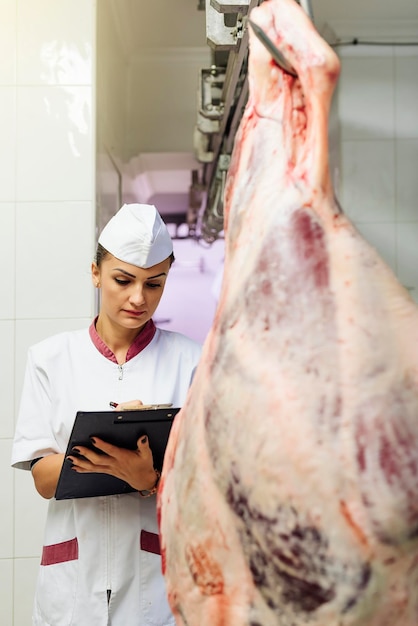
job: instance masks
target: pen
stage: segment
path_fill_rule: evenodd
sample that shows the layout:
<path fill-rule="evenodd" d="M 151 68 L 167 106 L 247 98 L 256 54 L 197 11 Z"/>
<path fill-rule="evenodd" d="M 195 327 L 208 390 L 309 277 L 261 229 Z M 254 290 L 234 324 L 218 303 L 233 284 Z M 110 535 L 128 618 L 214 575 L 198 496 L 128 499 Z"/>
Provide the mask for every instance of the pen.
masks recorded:
<path fill-rule="evenodd" d="M 111 401 L 110 400 L 109 404 L 111 407 L 116 408 L 118 404 L 118 403 Z"/>

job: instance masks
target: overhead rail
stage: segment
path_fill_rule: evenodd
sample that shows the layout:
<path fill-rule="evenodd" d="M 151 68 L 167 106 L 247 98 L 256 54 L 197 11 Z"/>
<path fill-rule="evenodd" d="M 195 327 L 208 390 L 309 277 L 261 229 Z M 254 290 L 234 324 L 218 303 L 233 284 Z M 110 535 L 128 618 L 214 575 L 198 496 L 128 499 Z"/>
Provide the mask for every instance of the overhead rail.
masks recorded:
<path fill-rule="evenodd" d="M 194 176 L 191 192 L 205 192 L 205 204 L 200 220 L 200 226 L 196 225 L 201 237 L 208 243 L 213 243 L 223 231 L 223 204 L 225 183 L 235 136 L 248 98 L 248 82 L 247 78 L 248 56 L 248 37 L 247 18 L 254 7 L 260 4 L 264 0 L 205 0 L 206 22 L 206 40 L 211 49 L 212 59 L 212 66 L 201 70 L 198 90 L 197 117 L 193 138 L 195 154 L 198 161 L 203 164 L 200 181 Z M 312 17 L 312 9 L 310 0 L 299 0 L 302 7 Z"/>

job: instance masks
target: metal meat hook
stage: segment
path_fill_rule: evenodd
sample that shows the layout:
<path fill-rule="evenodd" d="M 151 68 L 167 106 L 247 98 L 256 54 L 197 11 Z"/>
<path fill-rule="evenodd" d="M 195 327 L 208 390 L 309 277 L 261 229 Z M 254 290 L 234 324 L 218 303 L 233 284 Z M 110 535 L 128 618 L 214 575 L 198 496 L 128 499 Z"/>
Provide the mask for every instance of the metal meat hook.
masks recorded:
<path fill-rule="evenodd" d="M 287 61 L 283 55 L 274 44 L 264 31 L 255 23 L 252 20 L 248 19 L 248 22 L 252 28 L 255 34 L 265 47 L 270 53 L 277 64 L 287 73 L 297 78 L 297 74 L 291 65 Z"/>

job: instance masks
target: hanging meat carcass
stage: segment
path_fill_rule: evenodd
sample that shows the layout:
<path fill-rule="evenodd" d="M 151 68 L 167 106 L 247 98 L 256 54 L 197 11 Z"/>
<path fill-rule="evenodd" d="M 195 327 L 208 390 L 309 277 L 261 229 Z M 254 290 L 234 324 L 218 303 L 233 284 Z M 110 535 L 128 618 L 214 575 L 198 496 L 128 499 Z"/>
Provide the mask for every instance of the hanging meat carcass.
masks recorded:
<path fill-rule="evenodd" d="M 227 183 L 225 221 L 226 243 L 225 272 L 219 304 L 186 405 L 176 418 L 165 459 L 159 505 L 163 563 L 170 603 L 180 626 L 418 626 L 418 308 L 387 266 L 345 216 L 334 197 L 328 166 L 327 127 L 331 97 L 339 74 L 339 61 L 294 0 L 267 0 L 251 12 L 251 21 L 267 34 L 298 76 L 294 76 L 280 68 L 251 31 L 249 69 L 250 97 L 237 135 Z"/>

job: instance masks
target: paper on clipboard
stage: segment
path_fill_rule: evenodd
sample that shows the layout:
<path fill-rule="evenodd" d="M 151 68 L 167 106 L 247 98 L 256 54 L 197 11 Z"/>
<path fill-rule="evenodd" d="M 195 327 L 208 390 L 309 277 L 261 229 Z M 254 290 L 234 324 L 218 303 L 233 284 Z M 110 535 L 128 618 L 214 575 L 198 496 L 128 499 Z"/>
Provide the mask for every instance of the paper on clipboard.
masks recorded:
<path fill-rule="evenodd" d="M 172 424 L 175 416 L 180 409 L 171 407 L 161 408 L 161 405 L 151 405 L 151 408 L 123 411 L 102 411 L 96 412 L 78 411 L 74 423 L 65 456 L 74 455 L 72 451 L 75 446 L 80 445 L 95 449 L 90 438 L 96 436 L 114 445 L 134 450 L 138 438 L 143 435 L 147 435 L 154 459 L 154 467 L 161 471 L 163 462 L 164 454 Z M 130 485 L 118 478 L 109 475 L 98 473 L 80 474 L 71 469 L 71 462 L 66 459 L 63 464 L 57 486 L 55 497 L 58 500 L 129 493 L 135 491 Z"/>

